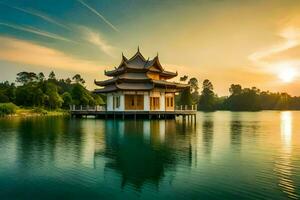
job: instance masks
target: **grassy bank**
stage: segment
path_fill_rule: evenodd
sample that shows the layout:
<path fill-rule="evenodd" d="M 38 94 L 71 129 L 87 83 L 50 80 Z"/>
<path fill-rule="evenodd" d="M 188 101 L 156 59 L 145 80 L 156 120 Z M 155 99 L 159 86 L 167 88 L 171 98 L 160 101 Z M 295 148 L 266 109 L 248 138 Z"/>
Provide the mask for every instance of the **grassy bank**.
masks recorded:
<path fill-rule="evenodd" d="M 0 103 L 0 117 L 22 117 L 41 116 L 56 116 L 67 115 L 69 114 L 67 110 L 60 109 L 52 110 L 47 110 L 43 108 L 37 107 L 19 107 L 11 103 Z"/>

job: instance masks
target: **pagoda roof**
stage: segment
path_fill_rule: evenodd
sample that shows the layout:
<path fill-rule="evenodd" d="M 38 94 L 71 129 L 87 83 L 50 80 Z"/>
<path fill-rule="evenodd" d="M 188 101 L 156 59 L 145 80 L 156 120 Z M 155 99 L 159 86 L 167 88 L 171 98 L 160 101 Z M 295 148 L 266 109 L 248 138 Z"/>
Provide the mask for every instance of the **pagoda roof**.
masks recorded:
<path fill-rule="evenodd" d="M 190 86 L 189 84 L 185 84 L 174 82 L 170 82 L 163 80 L 152 80 L 152 81 L 155 85 L 166 86 L 173 86 L 177 88 L 185 88 Z"/>
<path fill-rule="evenodd" d="M 177 76 L 177 71 L 176 73 L 167 71 L 164 70 L 160 63 L 158 55 L 156 56 L 151 60 L 148 57 L 147 61 L 145 58 L 138 49 L 138 51 L 129 59 L 127 59 L 122 53 L 122 58 L 121 62 L 117 68 L 116 66 L 114 70 L 106 71 L 105 70 L 105 75 L 108 76 L 116 76 L 126 72 L 127 71 L 131 71 L 136 72 L 140 71 L 145 72 L 149 71 L 154 72 L 160 73 L 163 77 L 164 76 L 172 78 L 176 76 Z"/>
<path fill-rule="evenodd" d="M 94 92 L 95 93 L 105 93 L 117 91 L 122 90 L 126 90 L 143 91 L 148 91 L 153 89 L 154 87 L 153 83 L 149 83 L 151 82 L 147 83 L 126 83 L 114 84 L 106 86 L 103 88 L 99 89 L 95 89 Z"/>
<path fill-rule="evenodd" d="M 144 73 L 132 73 L 128 72 L 128 73 L 121 74 L 120 76 L 117 76 L 113 78 L 103 81 L 95 81 L 95 84 L 99 86 L 105 86 L 111 84 L 115 82 L 122 81 L 137 82 L 150 80 L 150 78 Z"/>
<path fill-rule="evenodd" d="M 155 88 L 171 88 L 175 90 L 179 90 L 184 88 L 189 87 L 189 85 L 180 83 L 166 81 L 165 79 L 169 79 L 178 76 L 177 72 L 173 72 L 167 71 L 162 67 L 157 54 L 151 61 L 148 57 L 147 61 L 144 56 L 140 52 L 138 48 L 138 51 L 128 60 L 122 53 L 122 59 L 120 65 L 113 70 L 109 71 L 105 71 L 105 75 L 113 77 L 109 79 L 102 81 L 94 81 L 96 85 L 104 87 L 105 88 L 95 90 L 94 93 L 101 93 L 112 92 L 120 90 L 146 91 L 151 90 Z M 159 73 L 159 78 L 151 78 L 156 76 L 154 75 Z M 156 80 L 161 79 L 160 77 L 165 80 Z"/>
<path fill-rule="evenodd" d="M 150 80 L 150 82 L 144 83 L 130 83 L 126 82 L 120 83 L 114 83 L 110 85 L 106 85 L 105 87 L 100 89 L 97 89 L 93 92 L 98 93 L 103 93 L 112 92 L 120 90 L 124 90 L 143 91 L 148 91 L 153 89 L 156 87 L 160 88 L 163 87 L 178 89 L 182 89 L 186 88 L 190 86 L 189 84 L 185 84 L 174 82 L 170 82 L 163 80 Z"/>

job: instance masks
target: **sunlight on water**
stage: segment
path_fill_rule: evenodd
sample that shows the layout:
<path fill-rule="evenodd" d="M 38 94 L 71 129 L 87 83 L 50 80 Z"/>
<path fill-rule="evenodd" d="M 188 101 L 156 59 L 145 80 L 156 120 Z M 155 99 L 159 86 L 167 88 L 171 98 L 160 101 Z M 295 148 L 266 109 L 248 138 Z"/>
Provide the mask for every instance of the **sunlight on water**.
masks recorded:
<path fill-rule="evenodd" d="M 280 119 L 281 117 L 280 125 L 281 123 L 281 135 L 283 143 L 284 148 L 288 150 L 289 151 L 291 150 L 291 146 L 292 132 L 292 125 L 293 121 L 292 114 L 290 111 L 284 111 L 286 112 L 281 112 Z"/>
<path fill-rule="evenodd" d="M 295 185 L 291 177 L 293 176 L 293 171 L 292 173 L 293 168 L 292 161 L 291 163 L 292 146 L 293 122 L 293 117 L 292 112 L 288 111 L 284 111 L 286 112 L 281 112 L 280 118 L 281 136 L 282 146 L 280 152 L 280 156 L 275 166 L 275 171 L 277 172 L 279 181 L 279 185 L 282 189 L 283 192 L 287 194 L 289 198 L 296 199 L 298 199 L 298 195 L 296 194 L 296 190 Z"/>

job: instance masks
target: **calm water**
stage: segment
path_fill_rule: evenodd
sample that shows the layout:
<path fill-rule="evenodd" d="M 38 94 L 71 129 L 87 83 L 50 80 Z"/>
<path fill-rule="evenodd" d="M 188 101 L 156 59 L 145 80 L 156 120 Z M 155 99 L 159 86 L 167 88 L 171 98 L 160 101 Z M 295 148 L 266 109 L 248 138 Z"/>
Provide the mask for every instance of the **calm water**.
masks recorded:
<path fill-rule="evenodd" d="M 85 198 L 98 199 L 233 199 L 300 199 L 300 112 L 228 112 L 198 113 L 196 125 L 191 123 L 184 123 L 180 120 L 154 121 L 135 121 L 129 120 L 121 121 L 90 119 L 68 119 L 60 117 L 54 117 L 0 120 L 0 199 L 81 199 Z"/>

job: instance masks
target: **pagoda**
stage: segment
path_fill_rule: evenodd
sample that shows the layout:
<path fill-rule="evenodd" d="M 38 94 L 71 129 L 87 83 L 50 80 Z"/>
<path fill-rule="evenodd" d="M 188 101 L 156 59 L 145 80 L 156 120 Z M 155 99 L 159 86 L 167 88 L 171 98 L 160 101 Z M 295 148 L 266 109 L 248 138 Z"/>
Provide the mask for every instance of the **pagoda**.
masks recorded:
<path fill-rule="evenodd" d="M 111 71 L 105 71 L 105 75 L 112 78 L 102 81 L 95 81 L 95 85 L 103 87 L 95 90 L 94 93 L 104 93 L 107 97 L 106 111 L 175 111 L 175 93 L 176 93 L 190 86 L 189 85 L 168 81 L 178 75 L 178 73 L 165 70 L 160 63 L 158 55 L 152 59 L 145 59 L 138 48 L 137 52 L 128 60 L 122 53 L 122 59 L 120 64 Z"/>

